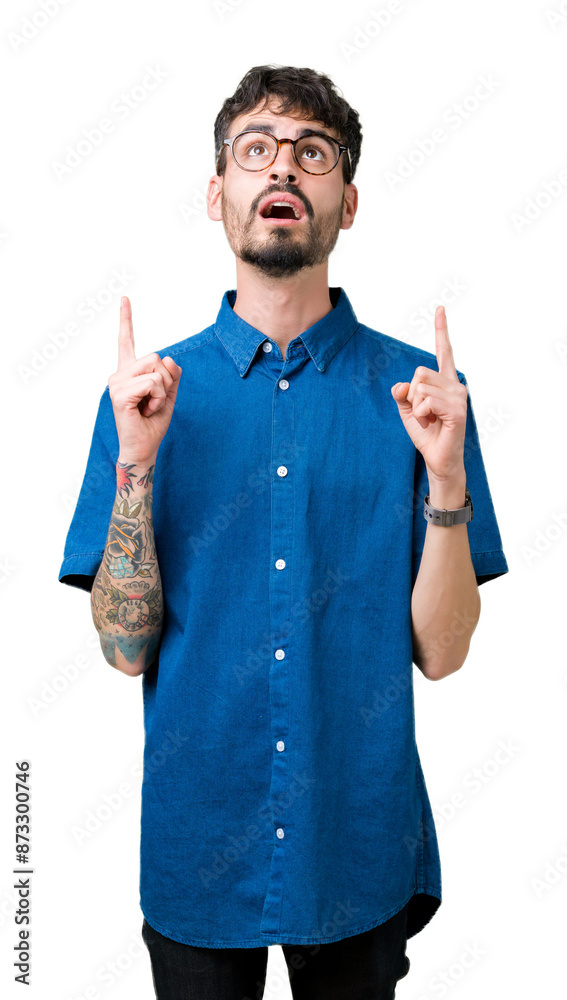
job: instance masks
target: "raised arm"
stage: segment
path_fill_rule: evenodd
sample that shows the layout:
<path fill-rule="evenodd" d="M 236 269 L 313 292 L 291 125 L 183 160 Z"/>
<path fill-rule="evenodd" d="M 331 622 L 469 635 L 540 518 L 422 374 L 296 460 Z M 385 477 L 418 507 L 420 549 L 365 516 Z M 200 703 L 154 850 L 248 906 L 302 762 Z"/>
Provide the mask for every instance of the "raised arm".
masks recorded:
<path fill-rule="evenodd" d="M 114 667 L 133 677 L 143 673 L 155 658 L 161 637 L 163 614 L 163 592 L 154 535 L 152 512 L 153 476 L 160 444 L 169 426 L 182 370 L 169 356 L 162 360 L 156 352 L 136 360 L 129 298 L 123 297 L 121 305 L 118 362 L 118 369 L 108 379 L 119 442 L 119 454 L 116 465 L 117 488 L 113 508 L 109 515 L 109 526 L 104 554 L 91 589 L 91 610 L 105 659 Z"/>

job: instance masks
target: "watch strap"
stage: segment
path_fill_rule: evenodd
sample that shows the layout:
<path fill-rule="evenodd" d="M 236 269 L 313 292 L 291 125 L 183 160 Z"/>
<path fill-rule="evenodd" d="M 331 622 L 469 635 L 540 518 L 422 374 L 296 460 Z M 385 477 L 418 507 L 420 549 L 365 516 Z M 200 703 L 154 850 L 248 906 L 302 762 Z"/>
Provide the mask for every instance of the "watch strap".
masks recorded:
<path fill-rule="evenodd" d="M 423 514 L 427 522 L 442 526 L 451 526 L 455 524 L 467 523 L 472 520 L 473 514 L 472 497 L 467 487 L 465 490 L 465 506 L 461 508 L 451 509 L 441 509 L 431 506 L 429 502 L 429 494 L 425 497 Z"/>

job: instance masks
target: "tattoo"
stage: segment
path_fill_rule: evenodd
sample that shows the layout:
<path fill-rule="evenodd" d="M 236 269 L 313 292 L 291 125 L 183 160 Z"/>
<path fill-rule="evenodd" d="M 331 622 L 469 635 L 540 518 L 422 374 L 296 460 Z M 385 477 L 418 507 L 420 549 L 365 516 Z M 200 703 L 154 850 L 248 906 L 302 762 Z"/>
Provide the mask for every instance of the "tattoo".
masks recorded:
<path fill-rule="evenodd" d="M 95 627 L 99 631 L 103 628 L 102 605 L 102 596 L 104 593 L 103 589 L 98 581 L 98 577 L 95 577 L 91 594 L 91 605 Z"/>
<path fill-rule="evenodd" d="M 141 591 L 150 589 L 151 584 L 141 581 L 137 581 L 130 583 L 122 583 L 122 589 L 127 590 L 133 588 L 137 591 Z"/>
<path fill-rule="evenodd" d="M 152 489 L 154 465 L 139 475 L 134 464 L 116 462 L 117 490 L 102 560 L 93 583 L 91 602 L 93 620 L 98 631 L 104 656 L 113 666 L 117 666 L 117 650 L 132 664 L 139 659 L 145 649 L 144 660 L 146 666 L 154 656 L 160 642 L 163 613 L 163 596 L 155 545 L 152 512 Z"/>
<path fill-rule="evenodd" d="M 155 542 L 153 522 L 151 515 L 147 515 L 147 523 L 149 531 L 148 534 L 149 536 L 147 546 L 146 558 L 149 560 L 154 560 L 157 558 L 155 546 Z M 142 575 L 141 571 L 139 575 Z"/>
<path fill-rule="evenodd" d="M 126 463 L 116 462 L 117 472 L 117 491 L 121 497 L 128 497 L 133 488 L 132 479 L 134 474 L 131 470 L 135 468 L 135 464 L 127 465 Z M 147 471 L 137 482 L 137 484 L 147 489 L 148 485 L 153 482 L 153 474 L 155 467 L 154 463 Z"/>
<path fill-rule="evenodd" d="M 127 576 L 151 577 L 154 567 L 155 547 L 147 545 L 146 524 L 137 518 L 142 506 L 142 501 L 137 501 L 130 506 L 125 499 L 120 502 L 116 501 L 111 517 L 105 551 L 105 568 L 112 577 L 121 579 Z M 153 524 L 148 517 L 148 527 L 153 536 Z"/>
<path fill-rule="evenodd" d="M 130 663 L 134 663 L 145 648 L 145 656 L 144 665 L 151 661 L 159 645 L 160 635 L 155 634 L 147 638 L 128 635 L 124 636 L 117 635 L 112 637 L 103 633 L 100 637 L 102 651 L 105 658 L 112 666 L 116 666 L 116 647 Z"/>
<path fill-rule="evenodd" d="M 150 592 L 145 594 L 143 599 L 140 595 L 130 595 L 110 585 L 108 595 L 114 608 L 107 610 L 106 617 L 111 624 L 121 624 L 124 629 L 130 632 L 136 631 L 145 625 L 154 626 L 160 623 L 161 586 L 156 584 Z"/>
<path fill-rule="evenodd" d="M 137 482 L 138 485 L 143 486 L 146 490 L 150 483 L 153 483 L 153 476 L 155 465 L 151 465 L 148 470 Z"/>

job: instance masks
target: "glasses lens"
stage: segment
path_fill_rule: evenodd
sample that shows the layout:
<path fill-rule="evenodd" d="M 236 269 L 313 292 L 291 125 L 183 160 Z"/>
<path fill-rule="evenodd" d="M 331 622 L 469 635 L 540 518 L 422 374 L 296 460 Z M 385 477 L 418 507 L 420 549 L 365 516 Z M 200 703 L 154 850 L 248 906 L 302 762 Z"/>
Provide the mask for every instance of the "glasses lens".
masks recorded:
<path fill-rule="evenodd" d="M 267 166 L 274 158 L 277 146 L 273 138 L 261 132 L 248 132 L 238 136 L 233 145 L 234 156 L 240 166 L 248 170 L 260 170 Z"/>
<path fill-rule="evenodd" d="M 274 160 L 277 148 L 277 144 L 272 137 L 262 132 L 247 132 L 237 137 L 233 145 L 234 155 L 239 165 L 246 170 L 262 170 Z M 338 146 L 329 139 L 316 136 L 306 136 L 298 141 L 296 147 L 296 156 L 303 169 L 310 173 L 325 173 L 331 170 L 336 165 L 339 155 Z"/>
<path fill-rule="evenodd" d="M 330 140 L 316 136 L 307 136 L 298 141 L 296 148 L 296 156 L 303 169 L 311 173 L 324 173 L 331 170 L 337 163 L 339 152 L 338 147 Z"/>

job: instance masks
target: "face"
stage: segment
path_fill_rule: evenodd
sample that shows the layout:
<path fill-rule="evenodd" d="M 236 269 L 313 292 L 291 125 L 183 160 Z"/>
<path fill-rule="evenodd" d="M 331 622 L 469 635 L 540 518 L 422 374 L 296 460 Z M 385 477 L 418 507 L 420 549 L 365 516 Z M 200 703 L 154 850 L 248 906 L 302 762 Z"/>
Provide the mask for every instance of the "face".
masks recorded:
<path fill-rule="evenodd" d="M 222 220 L 230 246 L 237 257 L 271 277 L 288 277 L 305 268 L 324 263 L 334 247 L 341 228 L 351 228 L 357 205 L 357 189 L 352 183 L 345 186 L 343 178 L 343 152 L 336 166 L 330 173 L 319 175 L 308 174 L 297 165 L 289 143 L 280 148 L 275 162 L 259 171 L 247 171 L 238 166 L 225 146 L 226 166 L 224 175 L 212 178 L 209 185 L 208 210 L 209 217 Z M 269 108 L 253 111 L 237 117 L 230 126 L 230 136 L 261 123 L 278 138 L 296 138 L 303 128 L 319 129 L 340 141 L 338 133 L 318 122 L 277 114 L 273 103 Z M 277 218 L 275 208 L 272 217 L 264 218 L 260 211 L 266 197 L 286 193 L 298 199 L 301 218 Z"/>

